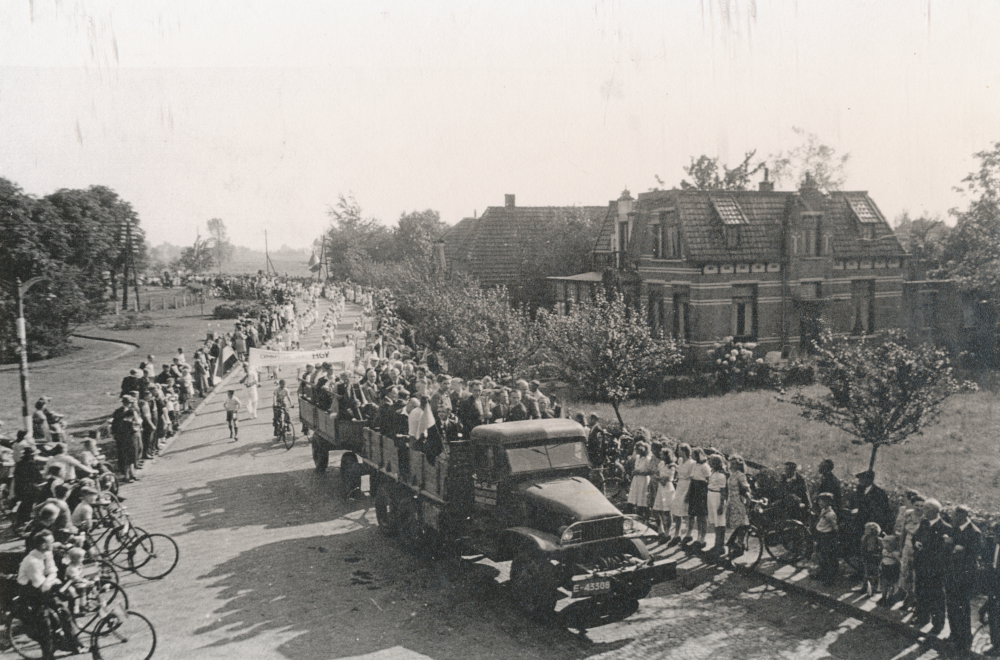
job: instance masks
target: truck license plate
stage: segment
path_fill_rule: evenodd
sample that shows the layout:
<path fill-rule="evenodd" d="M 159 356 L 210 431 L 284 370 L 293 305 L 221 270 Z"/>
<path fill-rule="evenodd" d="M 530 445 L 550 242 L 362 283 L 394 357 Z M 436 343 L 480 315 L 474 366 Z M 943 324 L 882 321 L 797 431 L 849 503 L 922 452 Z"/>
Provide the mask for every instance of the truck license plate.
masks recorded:
<path fill-rule="evenodd" d="M 610 593 L 612 589 L 611 581 L 607 578 L 590 578 L 573 583 L 572 596 L 578 597 L 602 595 Z"/>

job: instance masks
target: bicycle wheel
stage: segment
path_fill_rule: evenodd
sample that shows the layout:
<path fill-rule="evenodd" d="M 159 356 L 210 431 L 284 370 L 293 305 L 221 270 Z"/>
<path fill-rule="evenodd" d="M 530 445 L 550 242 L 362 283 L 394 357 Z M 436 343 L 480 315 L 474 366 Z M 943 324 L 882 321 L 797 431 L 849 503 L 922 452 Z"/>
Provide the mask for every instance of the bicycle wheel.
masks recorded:
<path fill-rule="evenodd" d="M 800 521 L 787 519 L 779 522 L 764 534 L 764 544 L 769 555 L 778 562 L 789 564 L 800 560 L 806 553 L 809 541 L 808 530 Z"/>
<path fill-rule="evenodd" d="M 294 427 L 286 424 L 281 433 L 281 438 L 287 451 L 290 450 L 295 442 L 295 434 Z"/>
<path fill-rule="evenodd" d="M 123 588 L 115 582 L 99 580 L 88 591 L 86 600 L 81 602 L 81 613 L 102 613 L 115 608 L 127 611 L 129 603 L 127 595 Z"/>
<path fill-rule="evenodd" d="M 147 660 L 152 657 L 156 647 L 156 635 L 154 627 L 148 619 L 134 611 L 117 610 L 110 613 L 99 622 L 92 633 L 91 642 L 92 657 L 96 660 L 112 660 L 120 658 L 132 660 Z"/>
<path fill-rule="evenodd" d="M 114 472 L 107 468 L 97 476 L 97 483 L 101 490 L 111 493 L 113 495 L 117 496 L 119 489 L 119 481 L 117 476 Z"/>
<path fill-rule="evenodd" d="M 119 569 L 132 571 L 134 568 L 130 551 L 137 539 L 146 533 L 143 529 L 130 525 L 114 529 L 106 538 L 104 547 L 106 559 Z"/>
<path fill-rule="evenodd" d="M 7 623 L 7 634 L 10 644 L 19 655 L 30 660 L 41 659 L 45 655 L 43 645 L 41 640 L 45 640 L 46 645 L 52 646 L 52 636 L 50 631 L 38 631 L 34 625 L 24 619 L 22 612 L 13 612 L 9 617 Z"/>
<path fill-rule="evenodd" d="M 737 539 L 733 539 L 731 553 L 742 551 L 739 555 L 733 557 L 731 561 L 735 567 L 749 571 L 756 569 L 763 555 L 764 545 L 760 530 L 752 525 L 747 525 L 740 533 Z"/>
<path fill-rule="evenodd" d="M 157 533 L 147 534 L 137 539 L 130 551 L 133 555 L 134 572 L 145 579 L 159 579 L 170 573 L 177 565 L 179 558 L 179 549 L 175 541 L 169 536 Z"/>

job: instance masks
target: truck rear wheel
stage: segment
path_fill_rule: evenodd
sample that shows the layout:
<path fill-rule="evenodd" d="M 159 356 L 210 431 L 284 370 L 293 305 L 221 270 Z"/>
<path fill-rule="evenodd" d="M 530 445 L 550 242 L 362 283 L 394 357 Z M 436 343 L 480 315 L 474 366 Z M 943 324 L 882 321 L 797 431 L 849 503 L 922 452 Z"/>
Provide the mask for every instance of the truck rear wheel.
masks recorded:
<path fill-rule="evenodd" d="M 329 450 L 321 446 L 319 439 L 314 436 L 312 439 L 312 455 L 316 471 L 321 474 L 325 473 L 329 462 Z"/>
<path fill-rule="evenodd" d="M 362 468 L 356 455 L 351 452 L 345 452 L 341 458 L 340 469 L 340 476 L 344 497 L 349 499 L 356 491 L 360 489 L 362 472 Z"/>
<path fill-rule="evenodd" d="M 374 505 L 377 519 L 381 532 L 385 535 L 390 537 L 396 535 L 399 530 L 399 513 L 397 509 L 398 503 L 396 499 L 390 491 L 385 485 L 380 485 L 377 489 L 374 499 Z"/>
<path fill-rule="evenodd" d="M 525 549 L 518 552 L 512 562 L 510 576 L 510 586 L 520 610 L 529 616 L 539 618 L 551 615 L 559 598 L 558 585 L 558 571 L 549 558 L 539 551 L 532 549 Z"/>
<path fill-rule="evenodd" d="M 400 534 L 410 550 L 418 554 L 428 552 L 434 545 L 434 530 L 424 524 L 421 514 L 419 501 L 410 497 L 406 497 L 401 500 L 399 507 L 399 516 Z"/>

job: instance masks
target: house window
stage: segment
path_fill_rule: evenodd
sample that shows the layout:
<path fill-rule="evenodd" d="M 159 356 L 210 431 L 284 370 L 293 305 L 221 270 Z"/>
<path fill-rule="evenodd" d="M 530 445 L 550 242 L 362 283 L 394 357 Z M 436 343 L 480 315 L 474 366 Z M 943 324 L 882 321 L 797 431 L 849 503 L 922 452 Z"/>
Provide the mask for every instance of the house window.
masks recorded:
<path fill-rule="evenodd" d="M 875 226 L 872 224 L 862 224 L 861 227 L 861 238 L 865 240 L 873 240 L 875 237 Z"/>
<path fill-rule="evenodd" d="M 937 291 L 926 291 L 923 295 L 923 329 L 928 330 L 932 330 L 936 327 Z"/>
<path fill-rule="evenodd" d="M 755 341 L 757 333 L 757 296 L 756 285 L 734 285 L 733 292 L 731 318 L 731 330 L 735 341 Z"/>
<path fill-rule="evenodd" d="M 851 297 L 852 311 L 851 333 L 855 335 L 866 335 L 874 332 L 874 300 L 875 284 L 874 280 L 853 280 Z"/>
<path fill-rule="evenodd" d="M 664 232 L 662 224 L 655 224 L 651 226 L 652 240 L 652 255 L 653 259 L 660 259 L 664 258 L 664 242 Z"/>
<path fill-rule="evenodd" d="M 804 252 L 806 257 L 814 257 L 821 256 L 822 252 L 822 238 L 819 226 L 808 228 L 803 232 L 804 236 Z"/>
<path fill-rule="evenodd" d="M 679 235 L 679 231 L 677 226 L 668 226 L 665 231 L 664 237 L 665 241 L 664 249 L 665 253 L 665 258 L 673 259 L 677 259 L 681 258 L 681 249 Z"/>
<path fill-rule="evenodd" d="M 685 341 L 690 341 L 691 337 L 690 318 L 690 298 L 688 294 L 675 294 L 673 298 L 673 334 L 675 338 Z"/>

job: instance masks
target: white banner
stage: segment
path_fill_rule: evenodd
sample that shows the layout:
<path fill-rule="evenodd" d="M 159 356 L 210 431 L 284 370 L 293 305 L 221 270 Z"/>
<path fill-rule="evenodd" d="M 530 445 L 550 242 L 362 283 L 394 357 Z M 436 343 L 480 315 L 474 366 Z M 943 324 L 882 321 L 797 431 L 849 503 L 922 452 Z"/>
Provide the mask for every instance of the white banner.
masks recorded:
<path fill-rule="evenodd" d="M 300 364 L 305 363 L 320 364 L 324 362 L 342 365 L 342 368 L 353 369 L 355 358 L 355 349 L 351 346 L 346 347 L 318 349 L 313 351 L 276 351 L 253 348 L 249 349 L 249 366 L 257 368 L 285 364 Z"/>

